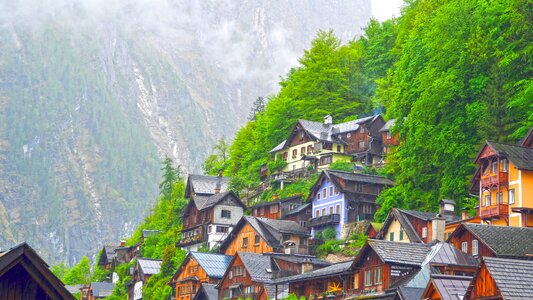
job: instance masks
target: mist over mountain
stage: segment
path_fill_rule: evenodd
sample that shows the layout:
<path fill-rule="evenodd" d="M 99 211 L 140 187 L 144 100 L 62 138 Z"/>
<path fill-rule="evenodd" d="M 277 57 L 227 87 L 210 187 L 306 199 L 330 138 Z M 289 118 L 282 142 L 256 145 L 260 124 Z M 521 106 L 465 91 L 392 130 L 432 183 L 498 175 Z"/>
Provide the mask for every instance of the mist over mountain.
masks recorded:
<path fill-rule="evenodd" d="M 197 171 L 216 140 L 222 137 L 230 138 L 246 120 L 252 102 L 258 97 L 272 94 L 280 77 L 292 67 L 318 30 L 331 28 L 346 41 L 359 34 L 371 16 L 370 0 L 344 1 L 329 0 L 269 1 L 166 1 L 160 0 L 118 1 L 89 0 L 73 1 L 10 1 L 0 0 L 0 146 L 0 249 L 26 240 L 51 262 L 65 261 L 72 263 L 84 255 L 93 255 L 104 242 L 113 243 L 128 235 L 149 210 L 158 192 L 161 158 L 168 155 L 190 172 Z"/>

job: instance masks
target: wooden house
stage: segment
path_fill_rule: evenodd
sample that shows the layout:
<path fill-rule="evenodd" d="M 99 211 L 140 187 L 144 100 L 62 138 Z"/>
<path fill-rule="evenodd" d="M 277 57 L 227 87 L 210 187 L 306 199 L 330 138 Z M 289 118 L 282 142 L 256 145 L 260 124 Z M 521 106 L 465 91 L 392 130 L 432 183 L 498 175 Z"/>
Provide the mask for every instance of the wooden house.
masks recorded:
<path fill-rule="evenodd" d="M 385 163 L 386 157 L 388 153 L 390 153 L 391 149 L 399 144 L 398 135 L 391 132 L 391 128 L 393 127 L 395 123 L 395 119 L 389 119 L 383 126 L 379 131 L 381 133 L 382 147 L 382 151 L 383 163 Z"/>
<path fill-rule="evenodd" d="M 115 266 L 114 264 L 115 262 L 116 254 L 115 250 L 120 246 L 108 245 L 107 245 L 102 248 L 99 259 L 98 264 L 101 267 L 107 270 L 113 270 Z"/>
<path fill-rule="evenodd" d="M 451 224 L 454 228 L 458 222 L 463 221 L 462 217 L 455 215 L 455 201 L 444 199 L 440 203 L 440 213 L 406 210 L 394 208 L 390 211 L 381 229 L 376 238 L 379 239 L 392 241 L 422 243 L 428 243 L 435 240 L 445 241 L 447 237 L 447 226 Z"/>
<path fill-rule="evenodd" d="M 135 267 L 129 272 L 132 272 L 132 278 L 130 283 L 128 286 L 128 299 L 142 299 L 142 294 L 143 286 L 145 286 L 148 281 L 150 277 L 160 272 L 161 264 L 161 260 L 145 258 L 138 257 Z"/>
<path fill-rule="evenodd" d="M 75 299 L 60 280 L 50 271 L 49 267 L 43 259 L 29 246 L 24 242 L 6 251 L 0 252 L 0 299 L 13 300 L 38 299 L 48 300 L 63 299 Z"/>
<path fill-rule="evenodd" d="M 187 256 L 169 282 L 173 289 L 174 299 L 179 300 L 190 300 L 194 299 L 201 289 L 204 282 L 213 285 L 211 286 L 206 286 L 204 292 L 210 295 L 211 288 L 218 284 L 220 280 L 226 271 L 232 259 L 232 256 L 220 254 L 203 253 L 195 252 L 189 252 Z"/>
<path fill-rule="evenodd" d="M 270 256 L 261 254 L 246 252 L 238 252 L 234 255 L 229 267 L 217 287 L 218 291 L 218 299 L 246 299 L 248 298 L 256 300 L 281 299 L 279 295 L 286 294 L 288 290 L 287 284 L 272 285 L 272 262 Z"/>
<path fill-rule="evenodd" d="M 363 118 L 338 124 L 333 124 L 333 117 L 329 115 L 324 118 L 324 123 L 305 120 L 298 120 L 291 131 L 288 138 L 270 151 L 274 156 L 275 160 L 283 160 L 288 163 L 281 171 L 287 173 L 306 173 L 308 168 L 317 169 L 327 168 L 330 164 L 336 161 L 347 161 L 356 160 L 369 165 L 378 163 L 381 158 L 381 136 L 378 132 L 385 123 L 380 115 Z"/>
<path fill-rule="evenodd" d="M 475 257 L 489 257 L 518 258 L 533 259 L 533 228 L 524 228 L 504 226 L 483 225 L 481 224 L 463 223 L 448 237 L 448 242 L 458 249 Z"/>
<path fill-rule="evenodd" d="M 478 169 L 474 175 L 471 193 L 479 195 L 479 206 L 476 212 L 485 224 L 521 227 L 533 227 L 533 129 L 529 133 L 522 141 L 520 145 L 516 145 L 487 141 L 475 159 Z"/>
<path fill-rule="evenodd" d="M 293 221 L 304 227 L 307 227 L 307 222 L 311 216 L 311 204 L 309 203 L 302 204 L 301 196 L 295 196 L 282 199 L 278 199 L 276 194 L 274 201 L 257 204 L 251 207 L 252 211 L 252 216 L 256 217 L 265 218 L 289 220 Z"/>
<path fill-rule="evenodd" d="M 312 217 L 308 223 L 308 227 L 312 227 L 312 234 L 319 232 L 328 227 L 333 227 L 336 229 L 338 238 L 347 238 L 342 234 L 344 225 L 350 223 L 365 220 L 372 220 L 376 209 L 376 205 L 375 201 L 379 193 L 387 187 L 391 186 L 393 182 L 387 178 L 379 176 L 328 170 L 324 170 L 310 190 L 308 200 L 312 205 Z"/>
<path fill-rule="evenodd" d="M 422 295 L 421 299 L 436 300 L 458 300 L 463 299 L 468 287 L 472 281 L 473 277 L 469 276 L 461 276 L 445 275 L 436 274 L 432 275 L 427 287 L 424 291 Z"/>
<path fill-rule="evenodd" d="M 106 282 L 91 282 L 90 285 L 81 289 L 81 300 L 88 300 L 103 299 L 108 297 L 111 296 L 115 285 L 114 283 Z"/>
<path fill-rule="evenodd" d="M 220 253 L 233 256 L 238 252 L 245 252 L 262 253 L 273 252 L 292 253 L 307 254 L 307 240 L 310 236 L 307 229 L 293 221 L 260 218 L 245 216 L 239 222 L 229 236 L 220 247 Z"/>
<path fill-rule="evenodd" d="M 195 251 L 205 244 L 211 249 L 221 244 L 226 238 L 243 215 L 243 212 L 246 207 L 235 193 L 231 191 L 222 191 L 227 188 L 228 179 L 221 176 L 212 176 L 190 175 L 188 181 L 185 196 L 190 199 L 182 214 L 183 226 L 181 239 L 175 245 L 190 251 Z"/>
<path fill-rule="evenodd" d="M 216 288 L 217 285 L 215 284 L 206 283 L 202 283 L 198 292 L 193 299 L 194 300 L 218 300 L 218 291 Z"/>
<path fill-rule="evenodd" d="M 496 300 L 517 299 L 533 299 L 533 261 L 488 257 L 484 257 L 481 263 L 481 267 L 468 287 L 464 299 L 470 299 L 475 300 L 480 299 L 492 299 Z"/>

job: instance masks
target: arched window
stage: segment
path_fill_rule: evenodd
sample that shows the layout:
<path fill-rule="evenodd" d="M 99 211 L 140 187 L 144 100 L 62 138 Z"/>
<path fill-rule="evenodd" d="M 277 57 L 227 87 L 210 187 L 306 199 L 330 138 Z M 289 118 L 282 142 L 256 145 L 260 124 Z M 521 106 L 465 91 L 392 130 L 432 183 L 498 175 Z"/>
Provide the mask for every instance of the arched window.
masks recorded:
<path fill-rule="evenodd" d="M 292 157 L 293 159 L 297 157 L 297 149 L 293 149 L 292 153 Z"/>

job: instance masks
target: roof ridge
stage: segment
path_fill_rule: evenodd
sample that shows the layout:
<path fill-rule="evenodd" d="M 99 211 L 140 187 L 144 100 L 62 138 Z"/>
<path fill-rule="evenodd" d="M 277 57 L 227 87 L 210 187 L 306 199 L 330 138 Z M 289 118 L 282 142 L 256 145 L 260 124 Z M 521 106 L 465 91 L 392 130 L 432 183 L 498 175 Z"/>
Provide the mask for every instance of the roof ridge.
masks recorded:
<path fill-rule="evenodd" d="M 509 146 L 518 148 L 529 149 L 533 150 L 533 148 L 529 147 L 521 146 L 523 145 L 512 144 L 504 143 L 490 140 L 486 140 L 486 143 L 494 143 L 496 144 Z"/>

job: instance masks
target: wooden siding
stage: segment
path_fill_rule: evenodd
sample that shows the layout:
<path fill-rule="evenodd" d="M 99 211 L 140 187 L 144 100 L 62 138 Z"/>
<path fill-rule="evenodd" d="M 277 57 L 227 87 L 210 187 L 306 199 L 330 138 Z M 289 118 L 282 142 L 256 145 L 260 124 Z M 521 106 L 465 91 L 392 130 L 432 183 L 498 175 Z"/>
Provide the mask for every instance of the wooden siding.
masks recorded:
<path fill-rule="evenodd" d="M 252 214 L 255 217 L 260 217 L 273 219 L 277 219 L 281 218 L 281 210 L 280 203 L 273 203 L 275 204 L 267 205 L 258 208 L 254 208 Z M 271 212 L 274 211 L 276 212 Z"/>
<path fill-rule="evenodd" d="M 246 223 L 242 227 L 238 232 L 236 232 L 230 243 L 227 247 L 224 254 L 229 255 L 235 255 L 238 251 L 243 252 L 263 253 L 268 252 L 272 252 L 275 250 L 267 244 L 267 243 L 262 237 L 258 237 L 260 238 L 259 244 L 255 244 L 255 237 L 259 235 L 250 224 Z M 243 239 L 248 237 L 248 243 L 247 247 L 243 247 Z"/>
<path fill-rule="evenodd" d="M 192 300 L 197 292 L 199 291 L 202 282 L 211 282 L 207 274 L 194 258 L 191 257 L 183 267 L 181 271 L 178 276 L 173 278 L 173 281 L 175 281 L 175 290 L 176 300 Z M 182 280 L 194 276 L 198 278 L 198 281 L 187 281 L 179 282 Z"/>
<path fill-rule="evenodd" d="M 407 217 L 409 221 L 422 241 L 423 243 L 427 243 L 431 241 L 432 235 L 432 224 L 431 220 L 429 221 L 425 221 L 415 217 L 408 215 L 407 216 Z M 427 235 L 424 239 L 422 236 L 423 228 L 426 227 L 427 229 Z"/>
<path fill-rule="evenodd" d="M 365 293 L 365 291 L 375 290 L 379 292 L 388 289 L 390 285 L 390 266 L 384 263 L 378 255 L 371 249 L 362 260 L 364 262 L 356 267 L 357 279 L 356 289 L 354 287 L 354 293 L 357 294 Z M 374 284 L 374 271 L 381 267 L 382 269 L 382 284 Z M 365 272 L 372 269 L 372 284 L 368 286 L 365 286 Z"/>
<path fill-rule="evenodd" d="M 451 238 L 448 242 L 461 251 L 461 246 L 463 242 L 468 242 L 468 249 L 467 254 L 472 255 L 472 240 L 476 240 L 477 238 L 471 234 L 468 230 L 463 229 Z M 495 257 L 495 255 L 490 248 L 485 245 L 482 241 L 478 240 L 478 255 L 475 257 Z"/>
<path fill-rule="evenodd" d="M 475 278 L 473 284 L 472 290 L 470 295 L 470 299 L 492 299 L 494 300 L 503 299 L 501 294 L 496 285 L 494 280 L 491 276 L 489 271 L 483 263 L 479 272 Z"/>
<path fill-rule="evenodd" d="M 48 283 L 43 282 L 45 279 L 37 275 L 37 279 L 32 277 L 21 264 L 19 264 L 0 277 L 0 299 L 11 300 L 36 299 L 52 300 L 53 299 L 61 299 L 60 295 L 55 293 L 49 289 L 45 290 L 40 286 L 42 285 L 46 286 Z M 40 281 L 40 284 L 37 282 Z"/>
<path fill-rule="evenodd" d="M 254 286 L 254 294 L 261 297 L 255 298 L 258 300 L 267 300 L 267 294 L 263 291 L 265 286 L 261 283 L 254 282 L 251 278 L 249 272 L 246 270 L 242 276 L 236 276 L 234 271 L 236 267 L 240 267 L 244 268 L 244 264 L 237 254 L 228 269 L 225 275 L 222 279 L 219 286 L 218 291 L 218 299 L 244 299 L 249 297 L 253 299 L 253 297 L 245 295 L 239 294 L 235 294 L 231 297 L 226 298 L 225 295 L 229 290 L 231 285 L 240 284 L 240 289 L 235 289 L 242 293 L 246 287 Z"/>
<path fill-rule="evenodd" d="M 346 285 L 346 280 L 338 276 L 329 277 L 312 280 L 305 281 L 303 282 L 289 283 L 289 293 L 293 293 L 300 297 L 305 297 L 314 296 L 314 299 L 323 299 L 319 297 L 324 293 L 336 290 L 339 288 L 342 290 Z M 337 292 L 335 297 L 331 299 L 342 299 L 342 292 Z"/>

